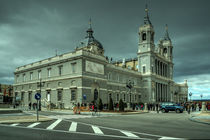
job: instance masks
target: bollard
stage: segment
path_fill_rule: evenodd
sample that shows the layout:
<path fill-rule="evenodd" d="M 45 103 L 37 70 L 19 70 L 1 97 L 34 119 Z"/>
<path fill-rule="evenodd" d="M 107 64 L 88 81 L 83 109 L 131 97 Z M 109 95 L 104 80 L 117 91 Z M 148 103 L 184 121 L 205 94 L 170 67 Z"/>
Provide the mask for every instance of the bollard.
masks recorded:
<path fill-rule="evenodd" d="M 206 107 L 205 102 L 202 102 L 202 107 L 201 111 L 204 112 L 206 111 Z"/>
<path fill-rule="evenodd" d="M 147 103 L 145 103 L 144 106 L 144 111 L 147 112 L 148 112 Z"/>

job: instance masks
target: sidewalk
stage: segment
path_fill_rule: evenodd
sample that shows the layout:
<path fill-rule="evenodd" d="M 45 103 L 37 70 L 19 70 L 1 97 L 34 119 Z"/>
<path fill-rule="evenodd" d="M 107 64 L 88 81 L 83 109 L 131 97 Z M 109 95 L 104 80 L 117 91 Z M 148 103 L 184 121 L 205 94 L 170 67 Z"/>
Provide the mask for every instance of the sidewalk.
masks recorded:
<path fill-rule="evenodd" d="M 209 124 L 210 126 L 210 111 L 206 111 L 204 112 L 192 112 L 189 118 L 190 120 L 196 122 L 200 123 Z"/>
<path fill-rule="evenodd" d="M 22 113 L 22 110 L 10 108 L 0 108 L 0 114 L 4 114 L 17 113 Z"/>
<path fill-rule="evenodd" d="M 14 123 L 29 122 L 37 122 L 37 118 L 36 115 L 27 115 L 23 114 L 22 116 L 23 111 L 19 109 L 5 108 L 0 108 L 0 123 Z M 39 121 L 48 121 L 53 119 L 40 115 L 39 117 Z M 20 116 L 15 113 L 21 114 Z"/>
<path fill-rule="evenodd" d="M 4 116 L 6 117 L 1 117 L 0 119 L 0 123 L 14 123 L 29 122 L 37 122 L 37 118 L 36 116 Z M 45 121 L 49 121 L 53 119 L 47 117 L 41 116 L 39 116 L 39 120 L 38 122 Z"/>

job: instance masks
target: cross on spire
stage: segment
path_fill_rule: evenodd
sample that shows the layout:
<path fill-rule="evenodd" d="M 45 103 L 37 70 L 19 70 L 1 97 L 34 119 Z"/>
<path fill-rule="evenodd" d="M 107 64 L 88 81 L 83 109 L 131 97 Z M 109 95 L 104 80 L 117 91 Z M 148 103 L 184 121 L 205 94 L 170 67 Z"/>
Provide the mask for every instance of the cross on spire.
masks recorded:
<path fill-rule="evenodd" d="M 92 25 L 91 21 L 91 17 L 89 20 L 89 28 L 92 28 L 91 23 Z"/>
<path fill-rule="evenodd" d="M 150 21 L 148 11 L 149 11 L 148 8 L 147 3 L 145 6 L 145 10 L 146 16 L 144 18 L 144 24 L 148 24 L 152 25 Z"/>
<path fill-rule="evenodd" d="M 91 17 L 89 20 L 89 29 L 85 32 L 87 32 L 87 36 L 85 37 L 89 38 L 93 38 L 93 32 L 91 24 L 92 24 L 91 21 Z"/>
<path fill-rule="evenodd" d="M 164 40 L 170 40 L 169 34 L 168 31 L 168 25 L 166 23 L 165 28 L 165 33 Z"/>

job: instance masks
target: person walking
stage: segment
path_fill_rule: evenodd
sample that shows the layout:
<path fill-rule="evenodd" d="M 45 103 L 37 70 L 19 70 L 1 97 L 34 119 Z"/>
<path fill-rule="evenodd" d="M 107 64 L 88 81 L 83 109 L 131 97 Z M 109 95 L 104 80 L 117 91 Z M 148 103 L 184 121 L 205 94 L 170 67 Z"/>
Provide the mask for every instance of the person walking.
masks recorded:
<path fill-rule="evenodd" d="M 93 117 L 94 107 L 94 103 L 92 106 L 92 115 Z"/>
<path fill-rule="evenodd" d="M 157 102 L 156 107 L 157 113 L 159 113 L 159 104 Z"/>
<path fill-rule="evenodd" d="M 190 113 L 190 107 L 191 109 L 190 102 L 187 106 L 188 112 L 189 115 Z"/>

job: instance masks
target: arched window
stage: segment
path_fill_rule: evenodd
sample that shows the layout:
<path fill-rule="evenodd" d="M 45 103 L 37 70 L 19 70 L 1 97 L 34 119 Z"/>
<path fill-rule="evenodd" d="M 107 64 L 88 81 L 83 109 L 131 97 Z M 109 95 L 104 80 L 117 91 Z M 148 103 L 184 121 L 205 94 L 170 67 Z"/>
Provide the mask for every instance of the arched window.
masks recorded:
<path fill-rule="evenodd" d="M 164 48 L 163 52 L 164 54 L 167 53 L 167 48 Z"/>
<path fill-rule="evenodd" d="M 143 33 L 142 35 L 142 39 L 143 41 L 146 40 L 146 33 Z"/>

